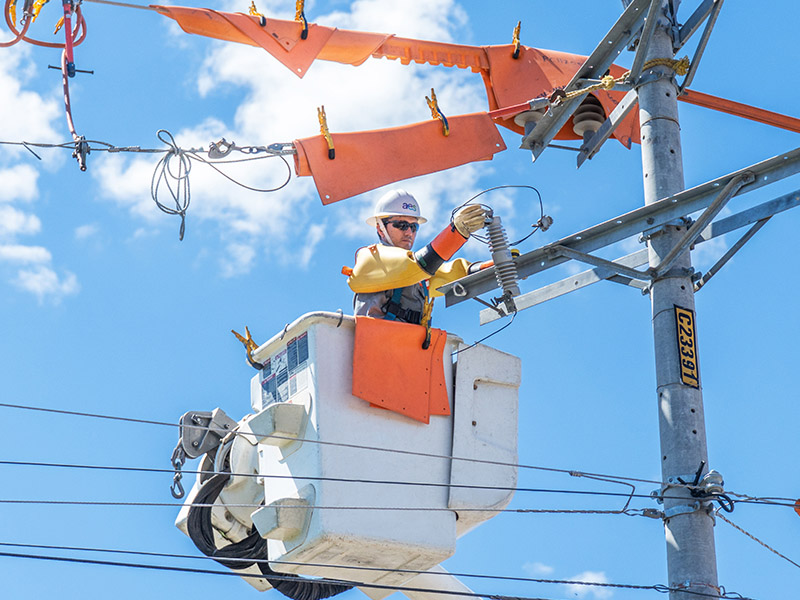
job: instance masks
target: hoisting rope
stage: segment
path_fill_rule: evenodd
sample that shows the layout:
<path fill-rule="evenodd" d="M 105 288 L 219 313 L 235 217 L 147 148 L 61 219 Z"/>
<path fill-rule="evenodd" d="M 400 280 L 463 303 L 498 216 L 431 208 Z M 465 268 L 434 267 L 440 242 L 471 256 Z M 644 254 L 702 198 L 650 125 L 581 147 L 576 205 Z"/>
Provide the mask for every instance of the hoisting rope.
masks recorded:
<path fill-rule="evenodd" d="M 587 87 L 583 89 L 566 92 L 557 89 L 551 97 L 554 104 L 558 104 L 559 102 L 581 96 L 600 89 L 609 90 L 613 89 L 616 84 L 626 83 L 631 71 L 627 71 L 619 77 L 615 78 L 611 75 L 607 75 L 601 78 L 600 82 Z M 682 76 L 687 74 L 690 64 L 688 55 L 680 59 L 660 58 L 651 60 L 645 63 L 641 70 L 645 70 L 659 66 L 665 66 L 674 70 L 677 75 Z"/>
<path fill-rule="evenodd" d="M 300 22 L 303 27 L 301 34 L 301 39 L 305 40 L 308 36 L 308 25 L 304 11 L 304 0 L 296 0 L 296 8 L 295 21 Z"/>
<path fill-rule="evenodd" d="M 518 22 L 514 29 L 513 34 L 513 41 L 514 49 L 512 55 L 512 59 L 518 59 L 520 55 L 520 39 L 521 21 Z"/>
<path fill-rule="evenodd" d="M 327 120 L 324 105 L 317 108 L 318 112 L 318 118 L 320 126 L 320 132 L 326 140 L 328 147 L 328 158 L 331 160 L 335 159 L 335 150 L 333 140 L 328 128 Z"/>
<path fill-rule="evenodd" d="M 431 97 L 425 96 L 425 99 L 431 111 L 432 118 L 440 120 L 442 123 L 443 134 L 446 138 L 450 133 L 448 120 L 447 119 L 439 107 L 437 98 L 435 94 L 434 88 L 431 88 Z"/>

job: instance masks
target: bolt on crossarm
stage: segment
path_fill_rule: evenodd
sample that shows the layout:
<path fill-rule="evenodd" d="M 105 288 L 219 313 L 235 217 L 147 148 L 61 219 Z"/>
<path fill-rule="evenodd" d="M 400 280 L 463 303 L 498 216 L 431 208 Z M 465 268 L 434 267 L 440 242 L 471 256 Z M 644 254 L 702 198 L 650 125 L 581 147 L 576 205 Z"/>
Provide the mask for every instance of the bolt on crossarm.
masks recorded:
<path fill-rule="evenodd" d="M 708 464 L 702 393 L 697 354 L 694 295 L 690 254 L 688 250 L 675 260 L 671 268 L 650 285 L 656 369 L 662 472 L 664 482 L 692 483 L 699 466 Z M 668 488 L 664 502 L 669 584 L 671 600 L 698 600 L 719 592 L 717 577 L 713 523 L 707 503 L 697 501 L 684 486 Z M 671 66 L 655 66 L 646 71 L 663 71 L 666 76 L 659 79 L 651 78 L 638 89 L 640 112 L 644 192 L 645 204 L 648 205 L 684 190 L 681 144 L 677 105 L 677 88 Z M 673 14 L 679 2 L 663 0 L 658 23 L 648 45 L 646 61 L 675 58 L 671 34 Z M 647 235 L 650 266 L 656 268 L 685 234 L 686 224 L 677 221 Z"/>

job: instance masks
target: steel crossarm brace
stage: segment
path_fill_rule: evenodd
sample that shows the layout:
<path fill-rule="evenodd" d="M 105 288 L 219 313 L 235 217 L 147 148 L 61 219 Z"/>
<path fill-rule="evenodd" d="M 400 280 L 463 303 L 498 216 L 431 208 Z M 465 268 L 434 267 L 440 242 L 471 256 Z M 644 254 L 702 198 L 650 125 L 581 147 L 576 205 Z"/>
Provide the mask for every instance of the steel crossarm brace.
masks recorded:
<path fill-rule="evenodd" d="M 592 134 L 581 146 L 577 160 L 578 169 L 586 160 L 591 159 L 608 139 L 617 127 L 626 117 L 638 102 L 638 95 L 636 90 L 630 90 L 623 98 L 621 102 L 617 105 L 606 120 L 597 131 Z"/>
<path fill-rule="evenodd" d="M 636 81 L 640 75 L 651 38 L 658 20 L 657 16 L 661 11 L 661 0 L 651 0 L 644 27 L 640 36 L 635 56 L 630 71 L 629 80 Z"/>
<path fill-rule="evenodd" d="M 731 257 L 743 247 L 745 243 L 751 239 L 767 222 L 772 217 L 766 217 L 755 224 L 733 246 L 694 284 L 694 288 L 695 292 L 701 288 L 729 261 Z"/>
<path fill-rule="evenodd" d="M 686 232 L 679 241 L 665 257 L 658 266 L 652 268 L 651 272 L 657 277 L 662 277 L 672 266 L 679 256 L 691 246 L 699 235 L 712 221 L 734 195 L 745 185 L 752 182 L 756 176 L 749 172 L 744 172 L 731 179 L 716 198 Z"/>
<path fill-rule="evenodd" d="M 598 267 L 601 267 L 636 280 L 649 281 L 654 277 L 649 273 L 637 271 L 635 268 L 629 268 L 621 264 L 587 254 L 564 246 L 556 245 L 548 248 L 550 252 L 557 256 L 562 256 L 574 260 Z"/>
<path fill-rule="evenodd" d="M 695 285 L 696 291 L 724 266 L 727 261 L 774 215 L 800 205 L 800 189 L 793 192 L 715 222 L 706 227 L 697 239 L 696 244 L 702 243 L 749 225 L 754 225 Z M 606 268 L 598 267 L 553 283 L 515 298 L 515 304 L 518 310 L 528 308 L 604 280 L 620 283 L 644 290 L 649 286 L 638 281 L 625 278 Z M 623 265 L 630 268 L 637 268 L 648 263 L 648 251 L 644 249 L 612 261 L 616 265 Z M 507 315 L 501 307 L 489 309 L 480 312 L 480 325 L 486 324 Z"/>
<path fill-rule="evenodd" d="M 772 200 L 735 214 L 715 222 L 706 227 L 698 238 L 697 243 L 701 243 L 749 225 L 800 205 L 800 189 L 784 195 Z"/>
<path fill-rule="evenodd" d="M 699 28 L 710 14 L 717 4 L 721 5 L 723 0 L 703 0 L 703 1 L 680 29 L 677 35 L 677 39 L 674 48 L 676 53 Z"/>
<path fill-rule="evenodd" d="M 751 191 L 800 172 L 800 147 L 791 151 L 771 158 L 624 214 L 559 240 L 551 245 L 562 245 L 581 252 L 588 253 L 647 230 L 654 229 L 684 216 L 707 208 L 718 195 L 720 190 L 733 179 L 746 172 L 752 172 L 756 180 L 738 189 L 737 195 Z M 498 287 L 493 266 L 438 288 L 446 295 L 446 305 L 451 306 L 492 290 Z M 548 255 L 548 245 L 519 256 L 515 261 L 519 277 L 523 279 L 562 263 L 569 259 Z M 453 293 L 457 284 L 459 294 Z"/>
<path fill-rule="evenodd" d="M 678 91 L 679 95 L 683 94 L 685 89 L 691 84 L 696 72 L 701 58 L 704 52 L 710 36 L 724 1 L 725 0 L 715 0 L 704 31 L 696 49 L 688 71 Z M 678 36 L 681 38 L 680 45 L 683 45 L 683 28 Z"/>
<path fill-rule="evenodd" d="M 594 268 L 519 296 L 514 298 L 515 305 L 518 311 L 534 306 L 583 288 L 603 280 L 610 280 L 629 285 L 641 289 L 647 286 L 636 280 L 631 280 L 618 276 L 617 272 L 620 266 L 631 268 L 639 267 L 648 263 L 648 249 L 643 249 L 614 261 L 613 260 L 614 270 L 604 267 Z M 480 313 L 480 326 L 507 316 L 504 306 L 500 305 L 496 308 L 483 309 Z"/>
<path fill-rule="evenodd" d="M 578 79 L 596 79 L 602 76 L 621 52 L 638 32 L 641 27 L 646 15 L 645 7 L 659 0 L 634 0 L 626 9 L 605 37 L 586 60 L 564 89 L 569 92 L 578 89 Z M 563 102 L 557 106 L 551 107 L 530 133 L 523 137 L 521 148 L 532 150 L 534 160 L 539 156 L 581 103 L 582 99 L 580 96 Z"/>

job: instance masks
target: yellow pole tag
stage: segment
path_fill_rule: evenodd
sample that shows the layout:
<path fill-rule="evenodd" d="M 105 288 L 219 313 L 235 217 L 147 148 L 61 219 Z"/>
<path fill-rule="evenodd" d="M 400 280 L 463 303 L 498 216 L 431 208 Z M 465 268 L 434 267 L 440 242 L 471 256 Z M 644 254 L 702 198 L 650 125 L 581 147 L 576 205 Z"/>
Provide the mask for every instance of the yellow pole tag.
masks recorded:
<path fill-rule="evenodd" d="M 699 370 L 695 316 L 693 311 L 675 305 L 676 331 L 678 347 L 681 382 L 686 385 L 699 390 Z"/>

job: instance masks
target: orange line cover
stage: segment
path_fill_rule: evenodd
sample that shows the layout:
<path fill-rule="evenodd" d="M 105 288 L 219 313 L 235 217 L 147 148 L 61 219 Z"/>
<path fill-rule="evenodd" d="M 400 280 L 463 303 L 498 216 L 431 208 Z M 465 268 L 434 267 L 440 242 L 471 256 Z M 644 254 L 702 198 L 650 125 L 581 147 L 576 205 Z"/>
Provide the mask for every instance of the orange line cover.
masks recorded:
<path fill-rule="evenodd" d="M 440 121 L 435 120 L 394 128 L 362 132 L 332 134 L 336 159 L 329 159 L 327 143 L 322 135 L 293 141 L 296 149 L 295 169 L 298 176 L 312 175 L 323 204 L 329 204 L 395 182 L 416 176 L 440 171 L 471 162 L 490 159 L 506 147 L 491 118 L 484 112 L 448 118 L 451 135 L 444 137 Z"/>
<path fill-rule="evenodd" d="M 373 404 L 427 424 L 430 420 L 430 415 L 450 415 L 450 409 L 444 375 L 444 353 L 447 333 L 438 329 L 431 329 L 431 343 L 427 351 L 421 348 L 427 332 L 423 326 L 361 316 L 357 315 L 353 359 L 352 394 Z"/>

